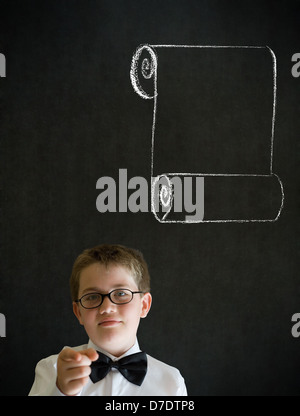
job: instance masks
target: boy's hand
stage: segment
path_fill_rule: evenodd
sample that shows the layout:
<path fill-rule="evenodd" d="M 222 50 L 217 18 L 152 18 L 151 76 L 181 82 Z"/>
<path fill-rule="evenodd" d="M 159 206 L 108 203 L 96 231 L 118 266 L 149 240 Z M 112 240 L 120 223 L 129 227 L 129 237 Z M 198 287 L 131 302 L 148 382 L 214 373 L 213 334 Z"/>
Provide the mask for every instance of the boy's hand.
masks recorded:
<path fill-rule="evenodd" d="M 88 381 L 91 370 L 90 366 L 93 361 L 97 360 L 98 356 L 97 352 L 92 348 L 80 351 L 76 351 L 70 348 L 65 348 L 59 354 L 57 362 L 57 378 L 56 385 L 63 394 L 68 395 L 75 395 L 79 393 L 82 388 Z"/>

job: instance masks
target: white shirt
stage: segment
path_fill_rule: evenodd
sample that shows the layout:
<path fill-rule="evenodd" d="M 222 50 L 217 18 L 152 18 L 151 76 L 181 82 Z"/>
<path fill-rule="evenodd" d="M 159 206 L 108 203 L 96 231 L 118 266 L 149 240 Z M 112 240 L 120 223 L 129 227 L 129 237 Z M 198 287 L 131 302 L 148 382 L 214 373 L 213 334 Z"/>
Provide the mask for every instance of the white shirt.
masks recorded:
<path fill-rule="evenodd" d="M 177 369 L 166 364 L 148 355 L 147 354 L 148 363 L 148 367 L 146 376 L 141 386 L 135 385 L 126 380 L 124 376 L 116 369 L 112 368 L 105 378 L 95 383 L 89 380 L 78 395 L 85 396 L 187 396 L 187 392 L 184 380 L 180 373 Z M 41 360 L 38 363 L 35 370 L 35 379 L 32 387 L 28 396 L 64 396 L 56 386 L 57 368 L 57 362 L 58 354 Z M 77 351 L 89 348 L 93 348 L 107 355 L 114 361 L 116 361 L 128 355 L 136 353 L 141 351 L 137 340 L 132 348 L 128 350 L 125 354 L 117 358 L 95 346 L 90 339 L 87 344 L 72 348 Z"/>

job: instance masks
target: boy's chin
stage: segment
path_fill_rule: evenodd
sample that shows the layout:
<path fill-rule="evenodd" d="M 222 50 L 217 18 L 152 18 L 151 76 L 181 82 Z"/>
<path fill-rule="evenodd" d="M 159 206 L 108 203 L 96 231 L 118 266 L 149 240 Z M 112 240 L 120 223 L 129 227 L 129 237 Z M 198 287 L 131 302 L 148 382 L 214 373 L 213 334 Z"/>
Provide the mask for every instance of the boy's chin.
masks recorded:
<path fill-rule="evenodd" d="M 90 337 L 94 344 L 103 350 L 115 356 L 119 356 L 126 352 L 131 346 L 131 344 L 128 348 L 128 334 L 121 333 L 121 331 L 116 329 L 118 327 L 106 327 L 97 331 L 97 334 L 94 334 L 94 337 Z"/>

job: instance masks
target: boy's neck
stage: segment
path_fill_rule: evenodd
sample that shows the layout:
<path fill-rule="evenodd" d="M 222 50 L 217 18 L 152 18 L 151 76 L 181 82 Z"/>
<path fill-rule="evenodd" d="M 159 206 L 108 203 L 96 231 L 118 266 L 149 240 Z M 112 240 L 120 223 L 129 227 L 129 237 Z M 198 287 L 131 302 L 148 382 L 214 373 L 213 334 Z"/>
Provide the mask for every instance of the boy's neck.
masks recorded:
<path fill-rule="evenodd" d="M 137 339 L 136 339 L 134 344 L 128 349 L 122 353 L 115 354 L 112 352 L 104 349 L 94 344 L 90 339 L 88 343 L 88 348 L 93 348 L 97 351 L 101 352 L 106 355 L 110 357 L 113 360 L 122 358 L 124 356 L 133 354 L 141 351 L 138 343 Z"/>

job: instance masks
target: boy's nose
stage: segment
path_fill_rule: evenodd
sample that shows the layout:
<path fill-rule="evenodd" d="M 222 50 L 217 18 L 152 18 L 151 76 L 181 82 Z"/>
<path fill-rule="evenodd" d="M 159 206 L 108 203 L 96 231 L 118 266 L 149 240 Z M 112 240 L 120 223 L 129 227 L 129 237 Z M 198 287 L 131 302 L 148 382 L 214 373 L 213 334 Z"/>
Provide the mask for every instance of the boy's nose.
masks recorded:
<path fill-rule="evenodd" d="M 106 297 L 104 297 L 103 301 L 98 310 L 100 314 L 105 313 L 110 313 L 115 311 L 116 309 L 116 305 L 112 302 L 111 301 L 107 295 Z"/>

